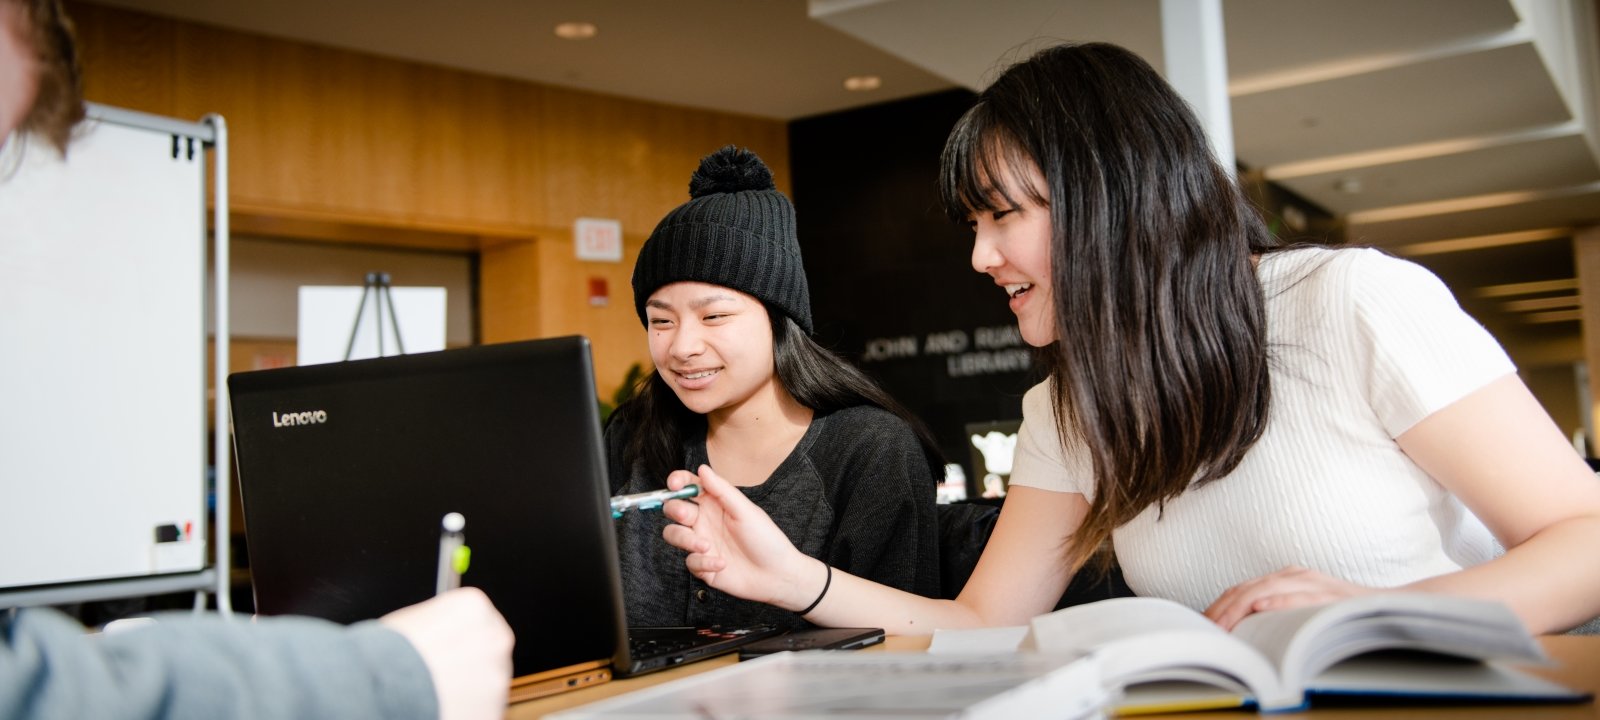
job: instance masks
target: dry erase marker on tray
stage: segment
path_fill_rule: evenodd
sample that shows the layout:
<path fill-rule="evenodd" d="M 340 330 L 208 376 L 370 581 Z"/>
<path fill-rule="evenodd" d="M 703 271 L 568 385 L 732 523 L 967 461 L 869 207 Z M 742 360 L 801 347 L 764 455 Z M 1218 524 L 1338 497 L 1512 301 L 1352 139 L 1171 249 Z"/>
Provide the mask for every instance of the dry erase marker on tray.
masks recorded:
<path fill-rule="evenodd" d="M 700 492 L 699 485 L 688 485 L 678 491 L 666 490 L 661 490 L 635 494 L 615 496 L 610 499 L 613 518 L 618 518 L 628 509 L 646 510 L 659 509 L 666 501 L 674 499 L 685 499 L 696 497 Z"/>
<path fill-rule="evenodd" d="M 436 594 L 441 594 L 460 587 L 460 575 L 467 570 L 470 560 L 470 548 L 465 545 L 463 530 L 465 522 L 464 518 L 460 513 L 452 512 L 443 516 L 439 552 L 438 567 L 436 583 Z"/>

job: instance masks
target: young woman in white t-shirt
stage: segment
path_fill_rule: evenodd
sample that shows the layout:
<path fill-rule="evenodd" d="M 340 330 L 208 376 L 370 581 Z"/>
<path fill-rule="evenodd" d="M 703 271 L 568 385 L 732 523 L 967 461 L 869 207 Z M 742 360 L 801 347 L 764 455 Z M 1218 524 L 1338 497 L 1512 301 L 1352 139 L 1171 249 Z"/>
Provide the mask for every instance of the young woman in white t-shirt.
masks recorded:
<path fill-rule="evenodd" d="M 1027 393 L 1010 494 L 977 568 L 956 601 L 928 600 L 866 582 L 797 552 L 760 512 L 711 471 L 673 473 L 669 486 L 701 482 L 702 498 L 669 504 L 666 540 L 687 552 L 688 569 L 718 590 L 798 611 L 821 626 L 881 626 L 895 633 L 926 633 L 938 628 L 1020 624 L 1050 608 L 1093 551 L 1108 540 L 1134 591 L 1185 602 L 1229 629 L 1246 615 L 1384 590 L 1427 590 L 1503 600 L 1537 633 L 1567 629 L 1600 613 L 1600 484 L 1521 382 L 1503 351 L 1428 271 L 1374 251 L 1279 248 L 1221 165 L 1188 107 L 1147 63 L 1119 47 L 1095 44 L 1050 48 L 1005 72 L 956 125 L 945 147 L 941 183 L 948 209 L 975 228 L 972 266 L 1004 289 L 1024 340 L 1044 351 L 1050 379 Z"/>

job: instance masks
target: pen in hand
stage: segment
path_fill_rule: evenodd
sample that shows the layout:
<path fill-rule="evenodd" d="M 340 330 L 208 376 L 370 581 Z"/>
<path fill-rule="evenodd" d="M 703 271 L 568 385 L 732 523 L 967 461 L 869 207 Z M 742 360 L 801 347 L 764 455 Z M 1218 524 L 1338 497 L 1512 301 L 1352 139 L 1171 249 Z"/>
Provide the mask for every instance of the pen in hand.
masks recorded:
<path fill-rule="evenodd" d="M 460 587 L 460 577 L 467 569 L 470 562 L 470 548 L 464 544 L 464 535 L 462 531 L 465 523 L 464 516 L 459 513 L 453 512 L 446 514 L 442 520 L 436 586 L 436 594 L 441 594 Z"/>
<path fill-rule="evenodd" d="M 669 490 L 660 490 L 636 494 L 613 496 L 610 501 L 613 519 L 620 518 L 627 509 L 647 510 L 658 509 L 666 502 L 673 499 L 686 499 L 698 496 L 700 489 L 698 485 L 691 484 L 677 491 Z"/>

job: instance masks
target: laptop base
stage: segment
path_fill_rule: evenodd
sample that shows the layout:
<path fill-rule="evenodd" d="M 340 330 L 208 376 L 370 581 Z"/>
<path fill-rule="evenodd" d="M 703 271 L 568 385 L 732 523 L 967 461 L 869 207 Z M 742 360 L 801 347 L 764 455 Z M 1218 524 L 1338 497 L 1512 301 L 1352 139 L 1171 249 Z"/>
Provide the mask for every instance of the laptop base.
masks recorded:
<path fill-rule="evenodd" d="M 612 676 L 608 661 L 595 661 L 574 666 L 564 667 L 512 679 L 508 700 L 509 704 L 609 682 Z"/>

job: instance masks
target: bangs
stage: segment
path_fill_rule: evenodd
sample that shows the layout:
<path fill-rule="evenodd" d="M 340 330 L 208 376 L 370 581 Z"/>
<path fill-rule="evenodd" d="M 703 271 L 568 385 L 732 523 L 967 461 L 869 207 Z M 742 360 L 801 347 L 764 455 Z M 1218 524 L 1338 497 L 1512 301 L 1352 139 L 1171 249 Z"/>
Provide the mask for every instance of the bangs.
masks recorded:
<path fill-rule="evenodd" d="M 1043 206 L 1049 206 L 1048 198 L 1041 197 L 1025 171 L 1034 161 L 1022 148 L 1011 131 L 991 115 L 989 106 L 981 102 L 966 112 L 952 129 L 941 157 L 940 187 L 943 209 L 952 223 L 964 226 L 975 213 L 998 211 L 1017 207 L 1023 197 Z"/>

